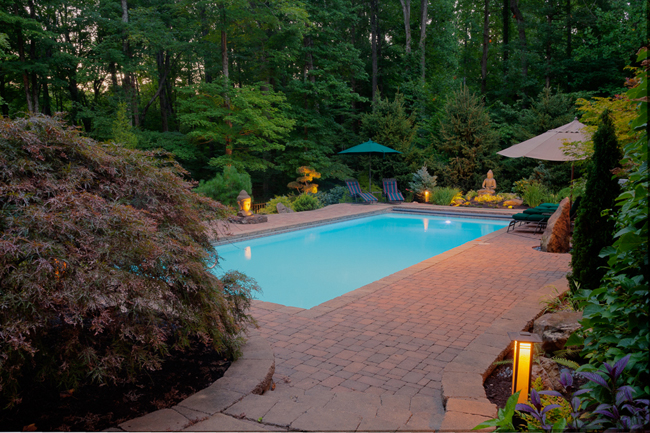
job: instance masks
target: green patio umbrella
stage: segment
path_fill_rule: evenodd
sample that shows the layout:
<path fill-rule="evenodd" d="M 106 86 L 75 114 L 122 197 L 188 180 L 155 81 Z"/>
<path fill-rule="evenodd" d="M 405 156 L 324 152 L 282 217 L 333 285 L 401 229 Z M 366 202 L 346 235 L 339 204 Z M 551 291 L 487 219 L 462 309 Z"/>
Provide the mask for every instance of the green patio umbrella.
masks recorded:
<path fill-rule="evenodd" d="M 395 150 L 377 143 L 371 140 L 368 141 L 353 147 L 340 152 L 338 154 L 366 154 L 370 155 L 375 154 L 380 154 L 384 155 L 387 153 L 394 153 L 401 154 L 401 152 Z M 370 160 L 369 171 L 369 192 L 372 193 L 371 174 L 371 164 L 372 160 Z"/>

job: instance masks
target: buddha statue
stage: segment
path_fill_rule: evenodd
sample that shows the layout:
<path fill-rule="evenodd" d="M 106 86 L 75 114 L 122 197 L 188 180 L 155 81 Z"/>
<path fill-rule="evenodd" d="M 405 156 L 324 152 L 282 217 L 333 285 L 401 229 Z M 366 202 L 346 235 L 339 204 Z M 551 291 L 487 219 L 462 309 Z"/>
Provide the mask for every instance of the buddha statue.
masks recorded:
<path fill-rule="evenodd" d="M 495 194 L 496 186 L 497 186 L 496 181 L 493 177 L 493 173 L 490 169 L 487 174 L 487 178 L 483 181 L 482 185 L 482 189 L 478 191 L 479 196 L 480 195 L 484 195 L 486 194 L 490 195 L 494 195 Z"/>
<path fill-rule="evenodd" d="M 244 190 L 242 190 L 237 197 L 237 201 L 240 211 L 236 214 L 241 217 L 245 217 L 252 216 L 253 214 L 250 209 L 251 209 L 252 201 L 250 195 Z"/>

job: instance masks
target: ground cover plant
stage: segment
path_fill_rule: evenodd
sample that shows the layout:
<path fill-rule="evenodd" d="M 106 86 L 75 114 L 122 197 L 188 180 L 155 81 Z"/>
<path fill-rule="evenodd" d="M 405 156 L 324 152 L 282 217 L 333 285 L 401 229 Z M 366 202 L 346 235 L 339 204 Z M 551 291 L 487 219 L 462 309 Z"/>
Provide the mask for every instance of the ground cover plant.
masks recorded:
<path fill-rule="evenodd" d="M 66 127 L 60 120 L 43 116 L 31 116 L 13 121 L 0 117 L 0 383 L 0 396 L 3 406 L 18 402 L 23 380 L 43 381 L 68 390 L 82 383 L 117 383 L 127 381 L 141 370 L 157 370 L 171 349 L 182 349 L 191 344 L 205 344 L 231 357 L 238 352 L 244 328 L 253 321 L 247 311 L 255 283 L 239 273 L 230 273 L 218 280 L 209 270 L 217 258 L 204 222 L 224 215 L 224 206 L 191 191 L 192 184 L 183 180 L 184 170 L 166 153 L 131 150 L 115 143 L 100 143 L 82 136 L 76 128 Z"/>

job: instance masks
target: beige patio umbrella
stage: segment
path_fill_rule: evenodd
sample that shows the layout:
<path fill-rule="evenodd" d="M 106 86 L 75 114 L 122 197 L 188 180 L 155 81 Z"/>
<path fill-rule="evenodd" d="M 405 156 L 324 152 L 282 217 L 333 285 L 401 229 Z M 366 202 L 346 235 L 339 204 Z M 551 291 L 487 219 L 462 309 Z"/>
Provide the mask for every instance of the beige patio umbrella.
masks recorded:
<path fill-rule="evenodd" d="M 526 157 L 540 160 L 555 161 L 574 161 L 586 158 L 586 156 L 581 158 L 571 155 L 567 155 L 563 150 L 564 144 L 572 142 L 587 141 L 589 137 L 585 131 L 585 125 L 578 121 L 576 116 L 572 122 L 551 130 L 525 141 L 498 152 L 496 154 L 512 158 Z M 570 204 L 572 201 L 572 192 L 574 173 L 574 167 L 572 162 L 571 169 L 571 190 L 569 200 Z"/>
<path fill-rule="evenodd" d="M 548 131 L 542 134 L 498 152 L 500 155 L 512 158 L 526 157 L 540 160 L 557 161 L 572 161 L 583 158 L 579 158 L 563 153 L 563 143 L 570 142 L 585 141 L 589 138 L 584 131 L 585 125 L 580 122 L 575 118 L 572 122 L 554 129 Z"/>

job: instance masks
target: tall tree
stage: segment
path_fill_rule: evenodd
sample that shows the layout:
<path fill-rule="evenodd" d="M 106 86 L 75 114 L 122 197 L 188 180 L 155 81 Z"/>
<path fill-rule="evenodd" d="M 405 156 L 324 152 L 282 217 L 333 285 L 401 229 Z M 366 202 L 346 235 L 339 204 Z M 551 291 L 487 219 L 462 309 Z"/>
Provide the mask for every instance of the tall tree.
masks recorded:
<path fill-rule="evenodd" d="M 618 166 L 622 157 L 618 144 L 613 122 L 609 111 L 605 110 L 600 118 L 600 124 L 593 138 L 594 146 L 594 152 L 591 169 L 588 174 L 585 194 L 582 200 L 576 219 L 571 263 L 572 267 L 572 282 L 581 289 L 593 290 L 599 287 L 602 278 L 605 274 L 606 258 L 600 257 L 600 253 L 603 248 L 612 245 L 613 241 L 615 222 L 609 215 L 603 215 L 603 211 L 614 209 L 616 197 L 620 194 L 620 187 L 617 178 L 613 177 L 612 170 Z"/>

